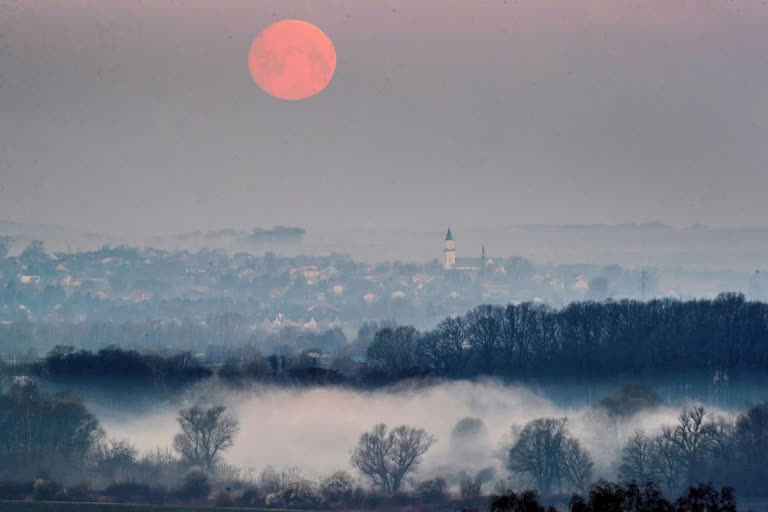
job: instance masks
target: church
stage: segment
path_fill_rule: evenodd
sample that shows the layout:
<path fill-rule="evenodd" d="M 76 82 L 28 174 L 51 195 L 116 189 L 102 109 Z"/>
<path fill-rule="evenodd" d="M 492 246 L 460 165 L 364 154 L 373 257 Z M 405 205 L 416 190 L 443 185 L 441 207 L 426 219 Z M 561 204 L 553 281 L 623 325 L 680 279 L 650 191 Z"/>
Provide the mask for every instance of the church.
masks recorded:
<path fill-rule="evenodd" d="M 471 271 L 478 271 L 483 269 L 490 265 L 494 265 L 493 259 L 486 256 L 485 247 L 482 247 L 481 256 L 478 258 L 470 257 L 456 258 L 455 243 L 450 226 L 445 237 L 443 253 L 444 252 L 443 265 L 444 270 Z"/>

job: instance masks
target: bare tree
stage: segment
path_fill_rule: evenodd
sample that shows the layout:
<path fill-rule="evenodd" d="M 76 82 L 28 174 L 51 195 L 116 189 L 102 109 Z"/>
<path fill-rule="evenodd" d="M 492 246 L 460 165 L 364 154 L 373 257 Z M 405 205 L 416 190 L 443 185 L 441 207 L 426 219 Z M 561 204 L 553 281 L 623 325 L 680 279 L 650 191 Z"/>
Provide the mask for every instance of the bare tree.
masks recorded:
<path fill-rule="evenodd" d="M 448 317 L 439 324 L 435 332 L 427 334 L 423 340 L 428 349 L 427 354 L 433 367 L 437 372 L 453 376 L 460 376 L 464 371 L 469 358 L 469 351 L 467 323 L 463 317 Z"/>
<path fill-rule="evenodd" d="M 258 479 L 260 487 L 268 494 L 273 493 L 278 493 L 288 487 L 290 483 L 303 480 L 300 468 L 296 467 L 291 467 L 277 471 L 272 465 L 267 465 L 260 474 Z"/>
<path fill-rule="evenodd" d="M 412 326 L 398 326 L 393 328 L 385 328 L 378 330 L 367 350 L 367 356 L 370 363 L 392 375 L 397 375 L 419 366 L 419 332 Z"/>
<path fill-rule="evenodd" d="M 461 481 L 460 486 L 460 495 L 466 510 L 467 509 L 477 509 L 482 496 L 482 482 L 477 478 L 473 478 L 469 477 Z"/>
<path fill-rule="evenodd" d="M 134 445 L 127 440 L 111 439 L 105 442 L 101 442 L 94 448 L 92 457 L 97 466 L 99 473 L 106 475 L 110 478 L 115 479 L 115 475 L 120 471 L 124 471 L 131 467 L 137 461 L 138 451 Z"/>
<path fill-rule="evenodd" d="M 416 470 L 422 459 L 423 454 L 433 445 L 436 439 L 423 429 L 402 425 L 389 431 L 386 425 L 380 424 L 375 426 L 371 432 L 363 433 L 351 457 L 352 464 L 376 486 L 388 493 L 395 493 L 399 491 L 406 475 Z"/>
<path fill-rule="evenodd" d="M 686 484 L 691 485 L 696 484 L 697 472 L 705 456 L 714 446 L 717 436 L 717 428 L 713 422 L 705 422 L 706 411 L 704 407 L 699 406 L 692 409 L 684 410 L 679 417 L 678 424 L 674 429 L 666 429 L 662 435 L 668 437 L 669 442 L 676 447 L 687 479 Z"/>
<path fill-rule="evenodd" d="M 619 469 L 619 477 L 622 481 L 643 484 L 657 480 L 656 479 L 654 443 L 641 429 L 631 435 L 626 445 L 622 451 Z"/>
<path fill-rule="evenodd" d="M 681 476 L 683 472 L 683 467 L 678 447 L 672 440 L 674 435 L 673 430 L 668 427 L 664 427 L 661 434 L 654 437 L 652 442 L 653 456 L 653 471 L 658 480 L 671 489 L 680 485 Z"/>
<path fill-rule="evenodd" d="M 737 475 L 741 475 L 742 486 L 757 495 L 765 488 L 765 482 L 768 482 L 768 466 L 765 462 L 765 458 L 768 453 L 768 402 L 753 407 L 738 418 L 733 433 L 733 458 L 738 464 Z"/>
<path fill-rule="evenodd" d="M 593 464 L 591 458 L 576 439 L 572 437 L 568 431 L 566 418 L 540 418 L 530 422 L 521 430 L 516 442 L 509 451 L 508 467 L 511 471 L 526 474 L 535 480 L 538 490 L 543 493 L 549 493 L 555 484 L 561 485 L 563 480 L 575 490 L 582 491 L 586 488 L 592 476 Z"/>
<path fill-rule="evenodd" d="M 239 431 L 239 426 L 237 420 L 230 416 L 224 414 L 226 408 L 222 406 L 215 406 L 205 410 L 197 406 L 187 409 L 181 410 L 177 419 L 182 431 L 174 437 L 174 448 L 182 457 L 186 463 L 192 466 L 199 466 L 209 471 L 213 470 L 221 453 L 232 446 L 234 438 Z"/>
<path fill-rule="evenodd" d="M 530 475 L 536 482 L 537 487 L 541 493 L 548 493 L 555 483 L 559 483 L 562 458 L 562 447 L 566 434 L 566 419 L 542 418 L 529 422 L 521 431 L 517 440 L 509 451 L 508 468 L 512 471 Z"/>
<path fill-rule="evenodd" d="M 494 368 L 494 363 L 501 333 L 503 311 L 500 307 L 487 305 L 480 305 L 466 315 L 468 324 L 467 331 L 468 335 L 468 339 L 473 351 L 479 358 L 481 367 L 484 372 L 490 374 Z"/>
<path fill-rule="evenodd" d="M 575 438 L 567 437 L 564 442 L 562 450 L 562 455 L 561 472 L 563 476 L 573 489 L 582 493 L 586 491 L 592 479 L 594 464 L 589 454 Z"/>

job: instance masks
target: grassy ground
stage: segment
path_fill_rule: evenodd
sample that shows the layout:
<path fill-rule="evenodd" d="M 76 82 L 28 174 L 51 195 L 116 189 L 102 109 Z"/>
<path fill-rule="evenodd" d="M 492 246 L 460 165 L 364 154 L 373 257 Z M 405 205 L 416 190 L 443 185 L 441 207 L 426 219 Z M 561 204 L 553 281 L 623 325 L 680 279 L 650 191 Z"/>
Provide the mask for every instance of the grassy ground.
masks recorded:
<path fill-rule="evenodd" d="M 6 501 L 0 501 L 0 511 L 5 512 L 121 512 L 220 512 L 228 511 L 259 512 L 299 512 L 274 509 L 230 508 L 202 507 L 192 507 L 173 505 L 148 505 L 126 504 L 83 503 L 61 502 Z"/>

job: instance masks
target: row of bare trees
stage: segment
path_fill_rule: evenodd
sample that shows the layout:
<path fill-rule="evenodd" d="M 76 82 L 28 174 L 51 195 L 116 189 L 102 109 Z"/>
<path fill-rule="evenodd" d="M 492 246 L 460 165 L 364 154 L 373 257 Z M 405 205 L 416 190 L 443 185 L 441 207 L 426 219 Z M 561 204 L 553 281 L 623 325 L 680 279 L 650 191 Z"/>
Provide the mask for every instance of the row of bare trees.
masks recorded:
<path fill-rule="evenodd" d="M 679 489 L 703 481 L 712 481 L 725 485 L 735 485 L 742 494 L 750 496 L 765 496 L 765 483 L 768 479 L 768 470 L 765 461 L 768 456 L 768 402 L 752 407 L 732 421 L 719 417 L 715 417 L 702 406 L 684 410 L 679 417 L 676 425 L 665 426 L 658 434 L 650 435 L 640 430 L 632 434 L 622 451 L 619 472 L 620 480 L 641 482 L 655 481 L 671 489 Z"/>
<path fill-rule="evenodd" d="M 765 458 L 768 453 L 768 402 L 748 409 L 733 421 L 714 416 L 701 406 L 683 410 L 676 424 L 662 427 L 658 433 L 651 435 L 638 431 L 631 435 L 621 452 L 618 471 L 621 482 L 656 482 L 664 488 L 676 492 L 703 481 L 712 481 L 721 485 L 736 485 L 745 495 L 760 496 L 765 494 L 764 483 L 768 478 Z M 506 454 L 507 470 L 519 476 L 517 480 L 546 494 L 557 492 L 587 492 L 594 480 L 594 464 L 591 456 L 578 439 L 570 433 L 567 418 L 537 418 L 517 430 Z M 408 476 L 416 471 L 436 439 L 422 428 L 404 425 L 392 428 L 380 423 L 361 435 L 351 455 L 351 463 L 372 486 L 389 495 L 401 493 Z M 206 410 L 198 407 L 182 410 L 178 419 L 181 429 L 173 444 L 187 466 L 198 466 L 210 472 L 215 470 L 223 452 L 231 447 L 239 428 L 237 421 L 225 413 L 225 407 L 216 406 Z M 422 493 L 429 494 L 431 488 L 446 485 L 437 481 L 424 482 Z M 462 485 L 480 485 L 467 479 Z"/>
<path fill-rule="evenodd" d="M 573 376 L 586 379 L 607 378 L 645 378 L 663 375 L 700 375 L 711 380 L 715 374 L 722 383 L 745 374 L 768 371 L 768 303 L 747 302 L 741 294 L 725 293 L 712 300 L 683 301 L 664 299 L 642 302 L 632 300 L 572 303 L 561 309 L 530 303 L 503 306 L 481 305 L 462 316 L 445 318 L 434 330 L 421 333 L 410 327 L 387 327 L 378 331 L 368 349 L 368 358 L 373 366 L 393 378 L 427 372 L 448 377 L 459 378 L 480 375 L 497 375 L 522 379 Z"/>

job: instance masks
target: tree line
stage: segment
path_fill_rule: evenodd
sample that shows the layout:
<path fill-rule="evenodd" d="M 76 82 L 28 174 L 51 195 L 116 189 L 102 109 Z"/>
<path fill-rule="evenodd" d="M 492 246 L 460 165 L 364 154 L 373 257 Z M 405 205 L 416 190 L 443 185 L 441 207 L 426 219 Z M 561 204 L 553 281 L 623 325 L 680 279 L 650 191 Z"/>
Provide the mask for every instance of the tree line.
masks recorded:
<path fill-rule="evenodd" d="M 482 305 L 464 315 L 446 318 L 433 330 L 420 332 L 410 326 L 388 327 L 378 331 L 367 350 L 368 362 L 386 377 L 396 378 L 427 374 L 451 378 L 468 378 L 484 375 L 523 380 L 540 380 L 571 378 L 587 380 L 604 378 L 630 381 L 672 375 L 700 376 L 710 381 L 732 381 L 745 376 L 765 373 L 768 368 L 768 303 L 746 301 L 741 294 L 725 293 L 716 298 L 686 301 L 662 299 L 643 302 L 631 300 L 596 302 L 576 302 L 559 309 L 533 303 L 502 306 Z"/>
<path fill-rule="evenodd" d="M 213 375 L 213 371 L 203 366 L 188 352 L 180 352 L 169 354 L 143 353 L 114 346 L 109 346 L 95 352 L 80 349 L 70 346 L 57 346 L 47 354 L 43 360 L 32 365 L 32 374 L 68 386 L 98 383 L 100 387 L 113 388 L 123 393 L 131 391 L 177 391 L 185 385 L 193 383 Z"/>
<path fill-rule="evenodd" d="M 669 501 L 654 483 L 639 484 L 635 483 L 624 484 L 601 481 L 591 487 L 585 498 L 578 494 L 573 496 L 568 505 L 569 512 L 737 512 L 736 501 L 732 488 L 726 487 L 719 490 L 708 484 L 701 484 L 689 488 L 675 500 Z M 490 512 L 557 512 L 554 506 L 545 507 L 540 503 L 538 494 L 533 489 L 518 493 L 509 490 L 502 494 L 493 496 L 489 508 Z"/>
<path fill-rule="evenodd" d="M 301 350 L 263 355 L 259 343 L 234 349 L 222 338 L 221 350 L 209 345 L 207 355 L 158 351 L 141 353 L 112 346 L 93 352 L 59 345 L 35 366 L 32 374 L 69 385 L 106 378 L 107 383 L 122 379 L 134 386 L 149 384 L 159 389 L 174 390 L 216 374 L 223 383 L 241 388 L 251 382 L 312 385 L 325 384 L 373 387 L 404 379 L 431 377 L 461 379 L 489 376 L 510 380 L 544 383 L 571 381 L 662 382 L 670 378 L 681 384 L 694 382 L 720 389 L 766 375 L 768 368 L 768 303 L 752 302 L 737 294 L 723 294 L 714 299 L 683 301 L 676 300 L 581 302 L 557 309 L 531 302 L 504 306 L 482 305 L 461 316 L 446 317 L 433 329 L 426 331 L 392 323 L 366 323 L 351 344 L 338 329 L 320 333 L 282 333 Z"/>

